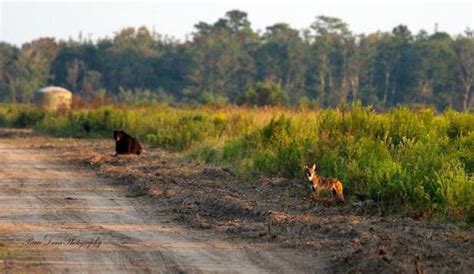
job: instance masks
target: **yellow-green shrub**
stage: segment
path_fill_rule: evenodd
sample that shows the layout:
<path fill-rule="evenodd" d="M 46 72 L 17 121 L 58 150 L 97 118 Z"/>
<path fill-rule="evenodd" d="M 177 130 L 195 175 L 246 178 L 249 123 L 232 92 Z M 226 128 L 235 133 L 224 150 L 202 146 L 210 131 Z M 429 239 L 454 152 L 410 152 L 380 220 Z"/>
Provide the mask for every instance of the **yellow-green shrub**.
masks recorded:
<path fill-rule="evenodd" d="M 90 137 L 110 137 L 112 130 L 121 128 L 152 146 L 184 151 L 195 159 L 227 165 L 239 173 L 246 175 L 271 175 L 300 179 L 304 185 L 303 165 L 316 162 L 321 175 L 325 177 L 337 177 L 343 181 L 348 199 L 371 199 L 377 202 L 385 212 L 415 212 L 432 211 L 443 217 L 474 223 L 474 114 L 448 111 L 439 115 L 428 109 L 411 110 L 407 108 L 397 108 L 385 113 L 376 113 L 370 108 L 365 108 L 357 104 L 343 110 L 332 109 L 315 111 L 304 108 L 297 110 L 277 108 L 239 108 L 235 107 L 217 108 L 174 108 L 158 104 L 145 106 L 126 107 L 120 106 L 108 106 L 96 109 L 83 109 L 65 113 L 45 112 L 30 106 L 0 105 L 0 126 L 36 127 L 40 132 L 61 136 Z"/>

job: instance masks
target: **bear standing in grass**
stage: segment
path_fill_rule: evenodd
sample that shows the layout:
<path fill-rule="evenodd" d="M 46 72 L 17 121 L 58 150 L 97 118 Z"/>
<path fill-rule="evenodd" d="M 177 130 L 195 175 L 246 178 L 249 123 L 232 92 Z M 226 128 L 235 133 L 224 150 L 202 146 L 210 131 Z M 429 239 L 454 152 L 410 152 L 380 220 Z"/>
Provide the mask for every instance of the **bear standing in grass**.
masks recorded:
<path fill-rule="evenodd" d="M 115 130 L 114 133 L 114 139 L 116 142 L 116 149 L 115 147 L 116 152 L 115 157 L 119 154 L 134 154 L 138 155 L 142 152 L 142 148 L 138 141 L 134 138 L 129 135 L 122 130 Z"/>

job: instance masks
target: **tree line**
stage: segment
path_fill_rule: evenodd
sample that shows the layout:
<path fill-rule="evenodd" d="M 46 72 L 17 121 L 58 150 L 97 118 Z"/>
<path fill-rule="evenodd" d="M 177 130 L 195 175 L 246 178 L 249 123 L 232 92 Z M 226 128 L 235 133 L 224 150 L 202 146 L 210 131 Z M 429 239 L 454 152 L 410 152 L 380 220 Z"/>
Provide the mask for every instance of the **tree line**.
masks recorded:
<path fill-rule="evenodd" d="M 472 92 L 474 80 L 474 35 L 472 29 L 456 36 L 437 31 L 431 34 L 425 31 L 414 34 L 404 25 L 397 26 L 390 32 L 378 32 L 367 34 L 354 34 L 343 20 L 334 17 L 318 16 L 310 26 L 303 30 L 297 30 L 285 23 L 278 23 L 267 27 L 263 33 L 253 30 L 245 12 L 232 9 L 214 23 L 198 22 L 191 37 L 183 41 L 164 36 L 145 27 L 123 29 L 110 38 L 102 38 L 95 41 L 81 37 L 58 42 L 53 38 L 42 38 L 23 44 L 20 48 L 5 42 L 0 42 L 0 98 L 3 102 L 22 103 L 32 102 L 35 89 L 48 85 L 58 85 L 69 89 L 86 100 L 91 100 L 108 98 L 117 101 L 129 102 L 145 100 L 157 100 L 173 102 L 219 104 L 231 103 L 253 105 L 285 105 L 312 104 L 321 107 L 333 107 L 356 101 L 382 109 L 403 105 L 423 105 L 442 110 L 448 107 L 463 111 L 469 110 L 473 105 Z"/>

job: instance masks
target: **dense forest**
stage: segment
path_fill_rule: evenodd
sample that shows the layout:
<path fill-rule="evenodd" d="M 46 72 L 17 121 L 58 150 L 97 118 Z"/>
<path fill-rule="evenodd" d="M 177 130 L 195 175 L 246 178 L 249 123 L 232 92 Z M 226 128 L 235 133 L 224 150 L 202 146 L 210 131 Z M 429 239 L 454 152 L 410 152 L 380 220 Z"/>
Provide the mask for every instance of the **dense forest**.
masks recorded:
<path fill-rule="evenodd" d="M 469 110 L 473 105 L 472 93 L 474 81 L 474 32 L 468 29 L 463 35 L 453 36 L 437 31 L 431 34 L 425 31 L 414 34 L 404 25 L 397 26 L 390 32 L 377 32 L 369 34 L 353 34 L 346 23 L 335 17 L 318 16 L 307 29 L 297 30 L 282 22 L 268 27 L 263 33 L 253 30 L 246 13 L 237 9 L 226 13 L 224 17 L 211 24 L 203 22 L 197 23 L 191 37 L 183 41 L 167 37 L 143 27 L 122 29 L 111 38 L 103 38 L 96 41 L 79 36 L 77 40 L 57 41 L 53 38 L 42 38 L 23 44 L 20 48 L 0 41 L 0 100 L 4 102 L 30 103 L 36 89 L 48 85 L 56 85 L 66 87 L 85 100 L 105 100 L 121 102 L 139 102 L 145 100 L 157 100 L 173 103 L 236 104 L 259 105 L 307 105 L 322 107 L 332 107 L 359 100 L 365 105 L 371 105 L 380 110 L 400 105 L 423 105 L 442 110 L 448 107 L 463 111 Z"/>

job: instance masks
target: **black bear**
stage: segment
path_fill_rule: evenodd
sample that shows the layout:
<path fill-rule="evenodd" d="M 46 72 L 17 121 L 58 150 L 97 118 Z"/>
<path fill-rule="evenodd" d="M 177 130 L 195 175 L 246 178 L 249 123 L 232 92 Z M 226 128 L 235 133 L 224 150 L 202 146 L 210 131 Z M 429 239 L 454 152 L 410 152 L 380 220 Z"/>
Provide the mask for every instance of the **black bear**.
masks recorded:
<path fill-rule="evenodd" d="M 122 130 L 114 130 L 114 134 L 113 135 L 116 142 L 116 155 L 121 154 L 135 154 L 140 155 L 141 151 L 142 153 L 142 148 L 138 141 L 134 138 L 129 135 Z"/>

